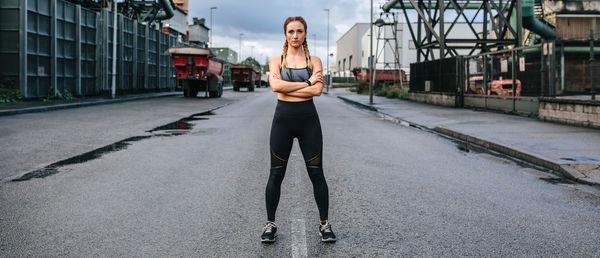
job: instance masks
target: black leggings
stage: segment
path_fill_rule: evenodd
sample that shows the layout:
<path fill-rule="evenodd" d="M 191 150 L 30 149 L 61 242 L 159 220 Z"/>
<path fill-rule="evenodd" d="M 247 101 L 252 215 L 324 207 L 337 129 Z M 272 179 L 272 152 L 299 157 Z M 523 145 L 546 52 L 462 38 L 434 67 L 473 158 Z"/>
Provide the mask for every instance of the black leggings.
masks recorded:
<path fill-rule="evenodd" d="M 271 159 L 271 163 L 270 174 L 266 188 L 266 205 L 268 220 L 274 221 L 276 211 L 280 197 L 280 189 L 285 173 L 294 138 L 298 138 L 299 144 L 305 161 L 309 176 L 313 185 L 314 196 L 318 207 L 321 220 L 327 220 L 328 216 L 328 189 L 322 167 L 322 135 L 320 123 L 318 115 L 312 100 L 297 102 L 278 101 L 272 124 L 270 139 Z"/>

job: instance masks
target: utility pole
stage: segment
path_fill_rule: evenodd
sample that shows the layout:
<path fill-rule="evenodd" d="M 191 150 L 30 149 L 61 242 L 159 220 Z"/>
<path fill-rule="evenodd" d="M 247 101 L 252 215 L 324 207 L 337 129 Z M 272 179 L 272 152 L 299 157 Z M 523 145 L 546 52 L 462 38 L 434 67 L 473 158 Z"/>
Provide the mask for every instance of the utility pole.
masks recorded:
<path fill-rule="evenodd" d="M 373 0 L 371 0 L 370 11 L 370 44 L 369 42 L 370 47 L 369 66 L 369 102 L 372 106 L 373 102 L 373 72 L 373 62 L 374 64 L 373 55 Z"/>
<path fill-rule="evenodd" d="M 316 55 L 317 54 L 316 51 L 316 34 L 313 33 L 312 35 L 313 37 L 313 46 L 312 46 L 314 50 L 314 54 Z"/>
<path fill-rule="evenodd" d="M 113 3 L 113 37 L 112 66 L 112 75 L 111 96 L 113 100 L 116 96 L 116 79 L 117 57 L 117 4 L 115 0 Z"/>
<path fill-rule="evenodd" d="M 210 32 L 209 47 L 214 47 L 213 36 L 213 16 L 212 11 L 218 7 L 214 6 L 212 7 L 210 7 L 210 23 L 211 21 L 210 28 Z"/>
<path fill-rule="evenodd" d="M 240 32 L 239 39 L 239 49 L 238 58 L 238 62 L 242 61 L 241 60 L 241 48 L 242 36 L 245 34 L 241 33 Z"/>
<path fill-rule="evenodd" d="M 322 9 L 327 12 L 327 48 L 326 52 L 327 64 L 327 72 L 329 76 L 330 80 L 329 78 L 326 89 L 326 92 L 329 92 L 329 86 L 331 79 L 331 73 L 329 65 L 329 15 L 330 11 L 327 7 L 326 9 Z"/>

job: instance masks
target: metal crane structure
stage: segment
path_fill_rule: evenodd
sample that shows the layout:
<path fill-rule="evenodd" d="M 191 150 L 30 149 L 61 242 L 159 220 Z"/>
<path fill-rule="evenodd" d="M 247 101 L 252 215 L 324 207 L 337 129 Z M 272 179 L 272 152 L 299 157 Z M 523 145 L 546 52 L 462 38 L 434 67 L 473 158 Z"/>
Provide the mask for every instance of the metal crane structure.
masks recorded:
<path fill-rule="evenodd" d="M 174 11 L 175 5 L 172 0 L 161 0 L 157 2 L 156 0 L 126 0 L 123 2 L 118 4 L 118 8 L 119 12 L 130 18 L 139 20 L 137 22 L 146 22 L 149 24 L 156 20 L 163 20 L 168 19 L 174 16 Z"/>
<path fill-rule="evenodd" d="M 388 12 L 392 9 L 400 9 L 403 13 L 417 51 L 417 62 L 446 58 L 460 55 L 457 50 L 462 49 L 469 49 L 469 56 L 477 51 L 488 52 L 492 49 L 521 46 L 523 32 L 521 23 L 522 17 L 522 11 L 521 0 L 398 0 L 390 0 L 381 7 L 384 12 Z M 447 38 L 457 22 L 463 22 L 467 24 L 472 33 L 472 37 L 466 38 Z M 444 15 L 451 9 L 456 14 L 452 22 L 448 22 Z M 418 15 L 416 21 L 411 20 L 406 9 L 414 9 Z M 483 23 L 483 31 L 477 31 L 472 24 L 479 21 Z M 475 14 L 468 18 L 464 10 L 475 10 Z"/>
<path fill-rule="evenodd" d="M 402 87 L 402 82 L 400 68 L 400 55 L 398 49 L 398 24 L 396 16 L 398 14 L 386 12 L 388 13 L 381 13 L 378 19 L 373 24 L 378 27 L 377 36 L 377 40 L 375 50 L 375 68 L 377 68 L 377 64 L 382 64 L 384 69 L 391 70 L 393 69 L 398 71 L 398 76 L 394 76 L 394 84 L 399 83 Z M 391 61 L 388 57 L 388 51 L 391 51 L 393 58 Z M 375 78 L 377 69 L 373 71 L 373 75 Z M 382 42 L 382 45 L 380 49 L 380 42 Z M 381 56 L 383 53 L 383 59 Z"/>
<path fill-rule="evenodd" d="M 118 12 L 129 18 L 136 20 L 139 22 L 144 22 L 150 24 L 156 20 L 163 20 L 168 19 L 174 16 L 175 3 L 171 0 L 123 0 L 117 3 L 118 8 Z M 97 10 L 111 6 L 116 0 L 68 0 L 73 3 L 81 5 L 81 6 L 92 9 Z"/>

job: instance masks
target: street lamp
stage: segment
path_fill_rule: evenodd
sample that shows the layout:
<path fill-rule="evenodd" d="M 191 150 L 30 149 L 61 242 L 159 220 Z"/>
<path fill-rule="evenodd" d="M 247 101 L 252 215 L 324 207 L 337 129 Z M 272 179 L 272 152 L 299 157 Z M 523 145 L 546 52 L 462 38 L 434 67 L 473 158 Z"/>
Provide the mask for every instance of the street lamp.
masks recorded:
<path fill-rule="evenodd" d="M 210 18 L 211 22 L 210 26 L 210 32 L 209 47 L 213 47 L 214 46 L 213 37 L 212 32 L 213 34 L 213 16 L 212 11 L 218 7 L 214 6 L 212 7 L 210 7 Z"/>
<path fill-rule="evenodd" d="M 317 54 L 316 49 L 316 34 L 313 33 L 312 35 L 313 37 L 313 48 L 315 51 L 314 53 L 316 57 Z"/>
<path fill-rule="evenodd" d="M 327 12 L 327 48 L 326 52 L 327 56 L 327 72 L 329 76 L 329 77 L 331 81 L 331 74 L 329 64 L 329 17 L 330 9 L 327 8 L 323 9 L 323 10 Z M 326 91 L 329 92 L 329 81 L 326 88 Z"/>
<path fill-rule="evenodd" d="M 242 50 L 241 48 L 242 36 L 245 34 L 241 33 L 239 35 L 239 48 L 238 59 L 238 63 L 241 59 L 241 50 Z"/>

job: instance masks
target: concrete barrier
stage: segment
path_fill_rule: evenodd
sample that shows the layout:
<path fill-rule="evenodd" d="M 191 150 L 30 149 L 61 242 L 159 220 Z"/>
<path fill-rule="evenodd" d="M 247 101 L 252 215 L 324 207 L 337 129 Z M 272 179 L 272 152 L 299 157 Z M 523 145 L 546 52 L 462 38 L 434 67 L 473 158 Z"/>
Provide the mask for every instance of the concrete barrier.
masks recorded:
<path fill-rule="evenodd" d="M 549 98 L 539 98 L 539 108 L 538 115 L 539 119 L 544 121 L 555 122 L 579 126 L 596 128 L 600 129 L 600 101 L 586 100 L 563 99 Z"/>
<path fill-rule="evenodd" d="M 409 92 L 409 99 L 415 101 L 444 106 L 455 107 L 456 105 L 456 97 L 454 94 L 444 93 L 437 93 L 431 92 L 427 93 L 415 92 Z"/>

